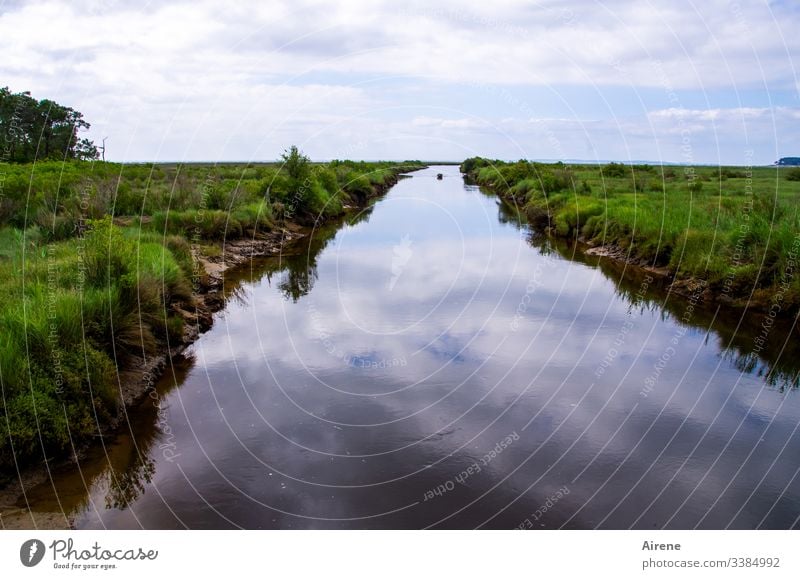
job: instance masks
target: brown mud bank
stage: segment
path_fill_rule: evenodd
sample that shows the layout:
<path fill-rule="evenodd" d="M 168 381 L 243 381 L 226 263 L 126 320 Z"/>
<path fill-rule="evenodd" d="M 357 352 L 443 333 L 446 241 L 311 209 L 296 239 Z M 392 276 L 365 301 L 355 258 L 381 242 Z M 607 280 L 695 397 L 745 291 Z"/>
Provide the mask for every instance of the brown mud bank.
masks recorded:
<path fill-rule="evenodd" d="M 681 277 L 667 267 L 654 267 L 649 260 L 632 256 L 628 250 L 616 245 L 593 245 L 580 238 L 574 244 L 586 255 L 612 261 L 629 269 L 650 274 L 661 282 L 668 293 L 701 303 L 707 308 L 720 307 L 734 314 L 752 314 L 756 316 L 764 315 L 781 318 L 785 321 L 799 313 L 792 308 L 785 308 L 780 290 L 757 288 L 750 292 L 733 292 L 722 283 L 711 284 L 704 279 L 696 277 Z M 551 231 L 547 235 L 554 235 Z"/>
<path fill-rule="evenodd" d="M 631 256 L 629 251 L 616 245 L 594 245 L 580 238 L 574 245 L 585 255 L 611 261 L 622 267 L 622 272 L 647 276 L 652 280 L 656 280 L 667 293 L 679 296 L 694 301 L 698 301 L 708 307 L 716 301 L 722 302 L 709 285 L 703 280 L 695 278 L 676 278 L 674 274 L 669 268 L 653 266 L 649 261 Z"/>

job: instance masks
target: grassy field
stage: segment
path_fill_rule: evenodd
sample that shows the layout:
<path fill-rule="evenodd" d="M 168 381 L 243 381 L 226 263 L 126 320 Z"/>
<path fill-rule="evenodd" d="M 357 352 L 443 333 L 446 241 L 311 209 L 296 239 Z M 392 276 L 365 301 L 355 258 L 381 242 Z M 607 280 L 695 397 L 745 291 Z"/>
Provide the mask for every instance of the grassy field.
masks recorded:
<path fill-rule="evenodd" d="M 100 433 L 120 411 L 119 371 L 132 361 L 181 342 L 185 318 L 177 312 L 193 306 L 193 247 L 217 252 L 221 240 L 260 234 L 288 222 L 310 224 L 343 214 L 346 207 L 362 204 L 391 185 L 399 173 L 421 167 L 418 163 L 368 163 L 341 161 L 315 165 L 299 155 L 282 164 L 238 165 L 131 165 L 83 162 L 0 165 L 0 373 L 0 425 L 0 475 L 13 476 L 15 466 L 66 455 Z"/>
<path fill-rule="evenodd" d="M 656 267 L 666 267 L 678 279 L 705 279 L 716 296 L 735 305 L 750 305 L 766 310 L 777 309 L 784 314 L 800 306 L 800 280 L 798 266 L 800 251 L 800 168 L 697 167 L 608 164 L 604 165 L 582 165 L 544 164 L 521 161 L 512 164 L 473 157 L 462 163 L 461 170 L 473 181 L 490 189 L 521 209 L 532 224 L 555 236 L 619 248 L 632 258 Z"/>

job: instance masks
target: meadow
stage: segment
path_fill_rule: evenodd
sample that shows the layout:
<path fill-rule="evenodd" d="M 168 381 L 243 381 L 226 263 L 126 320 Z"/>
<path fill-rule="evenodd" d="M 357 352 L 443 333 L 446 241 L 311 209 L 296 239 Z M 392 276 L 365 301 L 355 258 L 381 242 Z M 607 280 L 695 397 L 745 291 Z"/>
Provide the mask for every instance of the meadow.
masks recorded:
<path fill-rule="evenodd" d="M 512 163 L 472 157 L 461 164 L 461 171 L 470 179 L 494 192 L 522 211 L 533 226 L 550 235 L 596 246 L 608 246 L 633 263 L 666 269 L 676 280 L 705 280 L 714 298 L 732 305 L 788 314 L 800 307 L 800 281 L 798 265 L 800 250 L 800 169 L 787 167 L 698 167 L 613 164 L 589 165 L 542 164 L 523 160 Z"/>
<path fill-rule="evenodd" d="M 249 164 L 171 164 L 135 165 L 73 160 L 0 165 L 0 373 L 0 425 L 0 478 L 11 477 L 17 468 L 35 462 L 68 456 L 102 433 L 119 417 L 122 403 L 120 374 L 126 367 L 183 342 L 185 311 L 193 308 L 198 254 L 218 254 L 224 240 L 253 237 L 293 224 L 310 225 L 336 217 L 386 190 L 401 173 L 422 167 L 419 162 L 375 163 L 340 161 L 313 164 L 293 147 L 279 163 Z"/>

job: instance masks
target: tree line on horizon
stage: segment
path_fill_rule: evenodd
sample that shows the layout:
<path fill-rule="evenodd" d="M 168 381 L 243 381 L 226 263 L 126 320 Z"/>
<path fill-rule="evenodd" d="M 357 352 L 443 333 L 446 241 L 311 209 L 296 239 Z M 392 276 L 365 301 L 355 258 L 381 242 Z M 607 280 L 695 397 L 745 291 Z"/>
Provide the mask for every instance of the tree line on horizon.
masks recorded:
<path fill-rule="evenodd" d="M 9 163 L 26 163 L 42 160 L 89 160 L 98 159 L 99 150 L 91 140 L 80 137 L 80 132 L 90 129 L 90 125 L 80 112 L 49 99 L 36 100 L 29 91 L 14 93 L 7 87 L 1 87 L 0 93 L 0 162 Z"/>

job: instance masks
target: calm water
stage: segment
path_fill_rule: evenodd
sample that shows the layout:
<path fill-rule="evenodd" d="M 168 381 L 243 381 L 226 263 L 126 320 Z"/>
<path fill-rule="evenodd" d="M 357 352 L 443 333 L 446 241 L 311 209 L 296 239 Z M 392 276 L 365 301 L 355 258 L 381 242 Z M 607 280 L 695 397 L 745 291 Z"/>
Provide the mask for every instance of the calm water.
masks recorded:
<path fill-rule="evenodd" d="M 752 354 L 759 321 L 728 320 L 670 297 L 640 274 L 620 283 L 619 267 L 575 258 L 570 249 L 541 242 L 494 198 L 464 183 L 455 167 L 433 167 L 402 181 L 384 198 L 343 226 L 321 229 L 295 255 L 262 261 L 227 281 L 228 306 L 182 360 L 177 360 L 127 432 L 83 462 L 81 472 L 63 473 L 54 480 L 60 503 L 48 483 L 30 495 L 34 508 L 68 510 L 80 527 L 139 528 L 513 528 L 521 525 L 536 528 L 765 528 L 797 526 L 800 514 L 799 401 L 789 377 L 796 375 L 798 356 L 775 329 L 765 350 Z"/>

